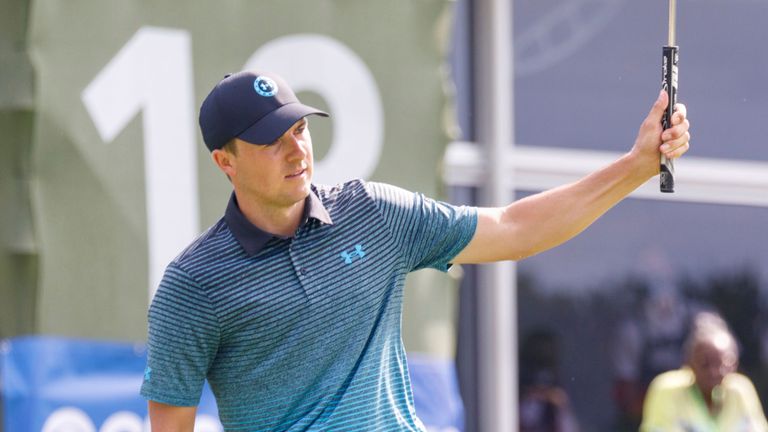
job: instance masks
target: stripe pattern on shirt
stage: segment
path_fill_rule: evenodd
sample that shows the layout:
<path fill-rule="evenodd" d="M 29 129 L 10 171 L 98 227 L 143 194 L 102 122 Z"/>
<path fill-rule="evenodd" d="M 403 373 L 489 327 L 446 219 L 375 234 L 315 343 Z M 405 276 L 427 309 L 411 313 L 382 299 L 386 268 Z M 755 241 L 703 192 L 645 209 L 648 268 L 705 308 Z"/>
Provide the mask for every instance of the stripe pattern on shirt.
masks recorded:
<path fill-rule="evenodd" d="M 465 247 L 474 233 L 477 218 L 474 208 L 452 206 L 392 186 L 356 180 L 336 187 L 313 186 L 313 190 L 330 216 L 331 224 L 310 217 L 292 238 L 273 237 L 253 255 L 246 252 L 223 218 L 195 241 L 169 265 L 149 311 L 148 367 L 153 371 L 142 387 L 142 394 L 149 399 L 173 405 L 193 406 L 198 403 L 204 379 L 208 379 L 217 401 L 220 419 L 227 430 L 272 431 L 425 431 L 415 414 L 400 328 L 404 280 L 409 271 L 429 267 L 447 271 L 449 261 Z"/>

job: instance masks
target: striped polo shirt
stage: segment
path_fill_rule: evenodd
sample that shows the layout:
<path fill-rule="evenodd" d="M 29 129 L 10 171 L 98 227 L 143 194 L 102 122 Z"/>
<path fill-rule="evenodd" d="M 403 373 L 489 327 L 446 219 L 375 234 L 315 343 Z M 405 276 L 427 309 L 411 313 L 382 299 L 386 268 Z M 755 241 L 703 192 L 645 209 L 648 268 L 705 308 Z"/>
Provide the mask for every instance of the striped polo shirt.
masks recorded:
<path fill-rule="evenodd" d="M 305 207 L 304 220 L 293 237 L 283 238 L 263 233 L 241 214 L 233 197 L 224 216 L 169 264 L 149 310 L 148 362 L 141 394 L 150 400 L 178 406 L 197 406 L 204 382 L 207 378 L 217 401 L 220 419 L 226 430 L 277 431 L 426 431 L 415 413 L 400 325 L 404 284 L 407 273 L 427 267 L 447 271 L 450 261 L 470 242 L 478 222 L 475 208 L 453 206 L 389 185 L 356 180 L 335 187 L 313 186 Z"/>

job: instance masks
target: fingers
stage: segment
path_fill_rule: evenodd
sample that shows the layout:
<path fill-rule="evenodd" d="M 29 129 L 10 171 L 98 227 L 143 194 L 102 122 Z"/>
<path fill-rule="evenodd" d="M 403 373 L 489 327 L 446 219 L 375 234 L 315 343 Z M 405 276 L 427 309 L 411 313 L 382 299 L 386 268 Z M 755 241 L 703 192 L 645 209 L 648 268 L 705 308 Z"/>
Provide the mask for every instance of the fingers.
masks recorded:
<path fill-rule="evenodd" d="M 661 90 L 657 99 L 652 106 L 647 116 L 641 126 L 641 131 L 646 134 L 659 136 L 657 135 L 661 130 L 661 120 L 668 104 L 668 96 L 666 92 Z"/>
<path fill-rule="evenodd" d="M 688 139 L 679 143 L 671 143 L 662 145 L 661 148 L 662 153 L 666 156 L 667 159 L 674 159 L 678 158 L 688 151 L 690 145 Z"/>
<path fill-rule="evenodd" d="M 660 121 L 668 104 L 668 97 L 667 93 L 663 90 L 661 90 L 657 99 L 653 105 L 648 115 L 648 119 L 652 121 Z"/>
<path fill-rule="evenodd" d="M 681 103 L 676 103 L 674 109 L 675 107 L 674 113 L 672 119 L 672 124 L 675 125 L 681 123 L 687 116 L 687 107 Z"/>
<path fill-rule="evenodd" d="M 678 158 L 687 152 L 690 146 L 689 122 L 687 118 L 687 107 L 683 104 L 675 104 L 675 111 L 671 120 L 671 127 L 662 131 L 662 120 L 669 102 L 667 91 L 661 90 L 648 115 L 642 124 L 634 147 L 652 157 L 658 157 L 659 151 L 670 159 Z"/>
<path fill-rule="evenodd" d="M 648 118 L 653 120 L 661 118 L 664 114 L 668 104 L 668 95 L 665 90 L 661 90 L 659 96 L 653 105 L 649 113 Z M 675 103 L 674 112 L 672 118 L 672 124 L 675 125 L 681 123 L 687 116 L 687 107 L 681 103 Z"/>
<path fill-rule="evenodd" d="M 689 148 L 690 134 L 689 129 L 690 125 L 687 119 L 687 111 L 684 104 L 676 104 L 675 108 L 676 110 L 672 118 L 672 122 L 673 126 L 663 132 L 661 137 L 663 142 L 659 149 L 667 158 L 672 159 L 682 156 Z"/>
<path fill-rule="evenodd" d="M 681 123 L 676 124 L 663 132 L 661 138 L 663 142 L 667 142 L 679 139 L 679 138 L 687 136 L 686 134 L 688 133 L 690 125 L 689 121 L 685 118 L 683 118 Z"/>

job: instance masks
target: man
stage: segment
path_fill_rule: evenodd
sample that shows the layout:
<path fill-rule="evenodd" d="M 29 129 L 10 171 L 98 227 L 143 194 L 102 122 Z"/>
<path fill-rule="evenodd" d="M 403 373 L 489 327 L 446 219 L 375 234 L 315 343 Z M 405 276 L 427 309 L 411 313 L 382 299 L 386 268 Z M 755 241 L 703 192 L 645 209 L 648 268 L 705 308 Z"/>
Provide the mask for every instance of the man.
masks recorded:
<path fill-rule="evenodd" d="M 604 212 L 659 171 L 659 150 L 674 159 L 687 151 L 689 138 L 685 107 L 680 104 L 670 129 L 662 132 L 660 121 L 668 100 L 662 92 L 642 126 L 631 153 L 578 182 L 521 200 L 504 208 L 455 207 L 388 185 L 354 180 L 338 186 L 312 185 L 313 159 L 307 116 L 326 113 L 300 103 L 285 81 L 273 74 L 246 71 L 226 77 L 213 89 L 201 106 L 199 126 L 216 165 L 231 180 L 234 191 L 224 217 L 196 240 L 169 265 L 149 311 L 149 356 L 142 393 L 148 400 L 153 431 L 192 430 L 196 406 L 206 377 L 216 397 L 221 421 L 227 430 L 303 431 L 308 430 L 359 431 L 425 431 L 414 411 L 405 355 L 400 333 L 403 286 L 407 272 L 428 267 L 446 271 L 450 264 L 522 259 L 557 245 L 579 233 Z"/>
<path fill-rule="evenodd" d="M 748 378 L 736 372 L 738 364 L 738 349 L 736 341 L 722 318 L 712 312 L 701 312 L 694 317 L 692 331 L 685 344 L 686 360 L 687 365 L 681 369 L 662 373 L 651 382 L 644 406 L 641 432 L 699 432 L 718 431 L 741 432 L 767 432 L 768 426 L 754 387 Z"/>
<path fill-rule="evenodd" d="M 559 345 L 557 335 L 551 330 L 545 327 L 530 331 L 522 340 L 520 348 L 520 369 L 519 432 L 578 432 L 579 428 L 577 419 L 573 412 L 569 396 L 566 391 L 561 385 L 559 375 Z"/>
<path fill-rule="evenodd" d="M 637 432 L 641 424 L 643 404 L 647 389 L 653 379 L 659 374 L 679 367 L 684 358 L 683 347 L 690 323 L 692 305 L 678 293 L 678 287 L 670 283 L 662 281 L 651 281 L 641 301 L 634 303 L 633 314 L 627 314 L 624 321 L 618 326 L 613 350 L 614 374 L 613 395 L 619 409 L 617 421 L 615 427 L 616 432 Z"/>

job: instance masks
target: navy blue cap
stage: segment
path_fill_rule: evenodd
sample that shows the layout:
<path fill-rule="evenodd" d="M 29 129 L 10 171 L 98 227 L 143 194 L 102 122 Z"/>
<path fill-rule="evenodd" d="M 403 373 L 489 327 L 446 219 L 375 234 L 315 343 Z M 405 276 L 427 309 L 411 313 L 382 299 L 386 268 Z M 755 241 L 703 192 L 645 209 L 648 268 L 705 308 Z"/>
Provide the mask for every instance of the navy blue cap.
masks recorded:
<path fill-rule="evenodd" d="M 244 71 L 228 75 L 216 85 L 203 102 L 200 109 L 199 122 L 204 141 L 210 151 L 221 148 L 231 140 L 237 138 L 253 144 L 267 145 L 273 143 L 295 123 L 307 115 L 314 114 L 327 117 L 328 114 L 318 109 L 302 104 L 288 85 L 280 76 L 267 72 Z"/>

